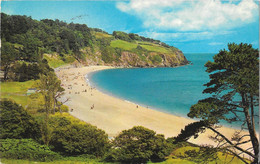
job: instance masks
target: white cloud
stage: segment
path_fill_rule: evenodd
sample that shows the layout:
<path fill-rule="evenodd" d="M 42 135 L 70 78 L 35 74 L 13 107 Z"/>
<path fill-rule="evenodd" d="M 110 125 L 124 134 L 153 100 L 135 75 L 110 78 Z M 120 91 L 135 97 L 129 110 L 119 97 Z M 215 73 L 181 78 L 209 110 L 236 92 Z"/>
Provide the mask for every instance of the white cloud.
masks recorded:
<path fill-rule="evenodd" d="M 234 34 L 234 31 L 222 31 L 214 32 L 210 31 L 194 32 L 169 32 L 165 33 L 159 32 L 154 32 L 156 31 L 150 32 L 147 31 L 145 32 L 138 33 L 139 35 L 161 40 L 165 42 L 185 42 L 194 41 L 209 40 L 213 38 L 214 36 L 225 35 L 230 35 Z M 216 44 L 216 42 L 212 42 L 212 44 Z"/>
<path fill-rule="evenodd" d="M 208 45 L 212 46 L 223 45 L 226 43 L 220 42 L 210 42 Z"/>
<path fill-rule="evenodd" d="M 258 6 L 254 0 L 243 0 L 239 2 L 235 3 L 217 0 L 151 0 L 131 0 L 128 2 L 117 2 L 117 8 L 124 12 L 134 15 L 138 17 L 143 20 L 144 26 L 154 29 L 166 30 L 189 31 L 218 30 L 219 29 L 231 29 L 257 20 Z"/>

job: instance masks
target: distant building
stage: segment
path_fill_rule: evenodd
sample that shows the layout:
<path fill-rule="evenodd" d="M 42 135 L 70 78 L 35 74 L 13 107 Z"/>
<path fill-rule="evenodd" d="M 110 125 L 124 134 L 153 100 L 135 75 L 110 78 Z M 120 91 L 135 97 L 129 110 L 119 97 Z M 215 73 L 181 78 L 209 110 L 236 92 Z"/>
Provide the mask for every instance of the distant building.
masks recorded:
<path fill-rule="evenodd" d="M 26 95 L 30 95 L 36 92 L 38 90 L 35 88 L 29 88 L 27 91 Z"/>

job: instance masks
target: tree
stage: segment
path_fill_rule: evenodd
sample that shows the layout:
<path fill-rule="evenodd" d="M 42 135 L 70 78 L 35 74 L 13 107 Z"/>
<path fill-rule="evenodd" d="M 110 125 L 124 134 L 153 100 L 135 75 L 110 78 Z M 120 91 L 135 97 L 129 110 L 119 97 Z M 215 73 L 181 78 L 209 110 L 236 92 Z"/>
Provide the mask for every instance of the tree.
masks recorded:
<path fill-rule="evenodd" d="M 13 138 L 19 139 L 22 138 L 28 138 L 39 139 L 40 135 L 40 130 L 39 125 L 32 116 L 27 113 L 23 108 L 23 107 L 11 101 L 5 100 L 4 100 L 0 102 L 0 108 L 1 128 L 0 139 Z"/>
<path fill-rule="evenodd" d="M 9 71 L 12 63 L 16 61 L 15 60 L 17 55 L 17 53 L 14 46 L 12 44 L 5 42 L 2 43 L 1 54 L 1 68 L 4 72 L 4 80 L 7 80 Z"/>
<path fill-rule="evenodd" d="M 257 112 L 259 103 L 259 65 L 258 50 L 253 48 L 252 45 L 242 43 L 238 45 L 233 43 L 228 45 L 228 50 L 221 50 L 218 54 L 214 56 L 214 62 L 206 62 L 207 72 L 210 73 L 210 81 L 204 86 L 208 87 L 202 92 L 211 94 L 211 97 L 201 100 L 196 104 L 191 107 L 188 116 L 192 118 L 200 118 L 207 123 L 206 127 L 213 131 L 218 136 L 214 139 L 218 141 L 225 141 L 226 143 L 222 144 L 224 149 L 239 157 L 235 150 L 240 151 L 250 156 L 254 159 L 254 163 L 258 163 L 259 143 L 256 133 L 256 118 L 258 114 Z M 239 122 L 243 130 L 247 130 L 249 135 L 242 135 L 239 133 L 234 134 L 233 139 L 228 139 L 225 135 L 216 130 L 213 125 L 217 124 L 220 120 L 224 120 L 230 123 L 235 122 Z M 252 148 L 247 149 L 243 149 L 239 146 L 251 142 Z"/>
<path fill-rule="evenodd" d="M 109 148 L 109 142 L 107 134 L 102 130 L 101 130 L 96 127 L 76 119 L 71 116 L 65 115 L 67 114 L 62 115 L 58 114 L 60 115 L 55 115 L 50 118 L 50 126 L 54 129 L 52 133 L 52 137 L 50 143 L 55 151 L 70 155 L 78 155 L 87 154 L 94 155 L 97 157 L 102 157 L 106 153 Z"/>
<path fill-rule="evenodd" d="M 49 114 L 50 114 L 52 110 L 54 114 L 57 103 L 57 98 L 64 90 L 60 85 L 61 83 L 59 79 L 56 76 L 54 72 L 51 71 L 46 74 L 47 75 L 42 74 L 41 73 L 40 78 L 37 84 L 37 87 L 40 91 L 44 98 L 45 114 L 45 121 L 43 126 L 42 127 L 42 136 L 45 143 L 47 146 L 49 143 L 51 138 L 50 137 L 49 125 L 48 124 L 49 118 Z"/>
<path fill-rule="evenodd" d="M 21 52 L 23 60 L 31 62 L 38 62 L 40 58 L 39 52 L 39 48 L 42 44 L 42 42 L 31 33 L 27 32 L 25 36 L 26 41 L 23 43 L 23 47 Z"/>
<path fill-rule="evenodd" d="M 171 151 L 170 152 L 169 146 L 165 139 L 163 135 L 156 135 L 156 133 L 152 130 L 145 128 L 141 126 L 136 126 L 131 129 L 122 131 L 114 140 L 112 144 L 112 148 L 109 154 L 107 155 L 106 160 L 108 161 L 128 163 L 145 163 L 150 160 L 157 161 L 163 161 L 165 158 L 165 156 L 169 155 Z"/>

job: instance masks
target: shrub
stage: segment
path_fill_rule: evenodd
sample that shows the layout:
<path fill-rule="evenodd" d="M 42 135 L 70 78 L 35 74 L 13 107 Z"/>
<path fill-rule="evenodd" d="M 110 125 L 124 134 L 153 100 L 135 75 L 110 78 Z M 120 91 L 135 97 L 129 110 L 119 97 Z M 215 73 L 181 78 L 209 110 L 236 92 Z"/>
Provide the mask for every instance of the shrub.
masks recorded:
<path fill-rule="evenodd" d="M 0 156 L 1 158 L 14 159 L 23 159 L 39 161 L 51 161 L 57 159 L 61 158 L 60 157 L 58 154 L 50 150 L 47 146 L 43 145 L 41 145 L 31 139 L 1 139 L 0 142 L 1 142 L 0 149 Z"/>
<path fill-rule="evenodd" d="M 17 138 L 15 139 L 24 138 L 32 138 L 36 139 L 40 138 L 40 130 L 39 125 L 32 116 L 27 113 L 28 112 L 23 109 L 23 107 L 11 101 L 5 100 L 4 100 L 0 102 L 0 107 L 1 127 L 0 139 L 13 138 Z"/>
<path fill-rule="evenodd" d="M 111 150 L 107 155 L 105 159 L 107 161 L 115 162 L 132 163 L 145 163 L 150 160 L 155 161 L 163 161 L 165 158 L 165 156 L 169 155 L 171 151 L 170 146 L 166 141 L 163 135 L 158 135 L 153 131 L 149 129 L 140 126 L 136 126 L 131 129 L 122 131 L 118 136 L 114 139 L 112 144 L 113 146 Z"/>
<path fill-rule="evenodd" d="M 154 55 L 150 57 L 150 60 L 153 62 L 151 63 L 158 64 L 162 62 L 162 58 L 158 55 Z"/>
<path fill-rule="evenodd" d="M 114 59 L 114 54 L 113 56 L 114 52 L 114 49 L 111 47 L 104 47 L 101 51 L 101 56 L 102 60 L 106 63 L 111 63 Z"/>
<path fill-rule="evenodd" d="M 51 142 L 50 140 L 50 145 L 53 146 L 53 150 L 56 151 L 63 153 L 67 155 L 76 155 L 87 154 L 94 155 L 98 157 L 100 157 L 104 155 L 108 149 L 109 147 L 109 142 L 107 134 L 102 130 L 96 128 L 96 127 L 86 123 L 78 120 L 67 114 L 59 115 L 61 114 L 57 114 L 50 118 L 50 123 L 53 128 L 53 132 Z"/>

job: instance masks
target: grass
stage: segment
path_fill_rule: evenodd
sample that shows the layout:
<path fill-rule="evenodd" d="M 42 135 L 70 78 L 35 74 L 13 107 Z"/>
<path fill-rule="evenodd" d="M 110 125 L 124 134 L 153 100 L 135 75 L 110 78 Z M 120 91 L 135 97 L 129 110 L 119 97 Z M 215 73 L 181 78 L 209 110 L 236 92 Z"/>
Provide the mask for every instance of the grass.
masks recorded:
<path fill-rule="evenodd" d="M 148 50 L 149 51 L 163 53 L 172 53 L 172 51 L 168 48 L 161 46 L 160 45 L 149 42 L 138 41 L 137 43 L 142 47 Z"/>
<path fill-rule="evenodd" d="M 165 53 L 166 54 L 172 53 L 172 51 L 168 48 L 160 46 L 160 45 L 148 42 L 140 42 L 142 41 L 134 42 L 129 42 L 121 40 L 114 40 L 111 42 L 111 46 L 115 48 L 121 48 L 121 49 L 129 51 L 136 48 L 139 45 L 144 48 L 151 52 Z"/>
<path fill-rule="evenodd" d="M 57 68 L 58 67 L 67 64 L 65 62 L 57 57 L 50 57 L 50 56 L 45 54 L 44 57 L 48 62 L 48 65 L 49 63 L 50 67 Z"/>
<path fill-rule="evenodd" d="M 163 53 L 170 53 L 172 52 L 168 49 L 164 47 L 159 46 L 154 44 L 155 45 L 142 45 L 140 46 L 148 50 L 149 51 Z"/>
<path fill-rule="evenodd" d="M 2 82 L 0 83 L 1 93 L 0 98 L 6 98 L 14 100 L 16 103 L 20 104 L 25 107 L 29 102 L 29 96 L 26 95 L 26 93 L 28 89 L 33 87 L 35 83 L 34 79 L 29 81 L 23 82 Z"/>
<path fill-rule="evenodd" d="M 0 83 L 1 89 L 1 93 L 18 93 L 25 94 L 29 88 L 31 88 L 35 83 L 34 79 L 29 81 L 23 82 L 2 82 Z"/>
<path fill-rule="evenodd" d="M 44 58 L 47 60 L 50 67 L 55 68 L 59 67 L 63 65 L 65 65 L 71 63 L 75 61 L 75 58 L 71 56 L 67 55 L 66 54 L 63 61 L 62 58 L 60 56 L 56 55 L 50 55 L 44 54 Z"/>
<path fill-rule="evenodd" d="M 137 47 L 137 43 L 124 41 L 122 40 L 115 40 L 111 41 L 110 47 L 111 46 L 115 48 L 121 48 L 121 49 L 129 51 L 136 48 Z"/>
<path fill-rule="evenodd" d="M 99 39 L 102 38 L 111 38 L 114 36 L 100 32 L 95 32 L 95 37 Z"/>
<path fill-rule="evenodd" d="M 162 164 L 168 164 L 172 163 L 181 164 L 196 164 L 195 162 L 188 160 L 184 158 L 179 157 L 182 156 L 185 154 L 185 151 L 192 150 L 199 150 L 199 148 L 197 147 L 189 146 L 185 146 L 180 148 L 179 148 L 174 151 L 168 158 L 167 160 L 161 163 Z M 225 163 L 234 164 L 244 164 L 240 159 L 236 157 L 234 158 L 232 157 L 234 156 L 227 153 L 217 152 L 218 159 L 210 162 L 206 162 L 209 164 L 227 164 Z M 201 161 L 202 164 L 205 161 Z M 251 162 L 247 160 L 247 162 L 248 162 L 250 163 Z"/>
<path fill-rule="evenodd" d="M 0 164 L 2 162 L 4 164 L 36 164 L 34 163 L 41 164 L 102 164 L 102 162 L 100 162 L 94 159 L 89 159 L 85 161 L 81 161 L 67 160 L 69 161 L 65 160 L 59 160 L 48 162 L 38 162 L 26 160 L 22 160 L 6 159 L 1 159 L 1 160 Z"/>

